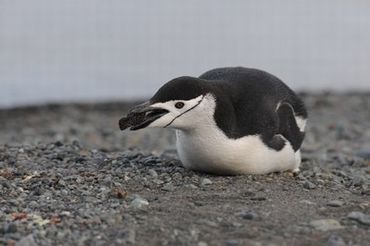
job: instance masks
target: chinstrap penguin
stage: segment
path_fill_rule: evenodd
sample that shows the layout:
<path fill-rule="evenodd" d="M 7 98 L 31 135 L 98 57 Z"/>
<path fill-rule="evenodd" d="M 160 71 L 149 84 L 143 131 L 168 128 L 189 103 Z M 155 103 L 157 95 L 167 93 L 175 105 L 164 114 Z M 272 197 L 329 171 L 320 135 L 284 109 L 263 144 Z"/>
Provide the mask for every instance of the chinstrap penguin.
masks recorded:
<path fill-rule="evenodd" d="M 301 162 L 300 149 L 303 140 L 307 114 L 304 104 L 293 91 L 278 78 L 266 72 L 255 69 L 239 67 L 214 69 L 203 74 L 197 78 L 185 76 L 173 79 L 162 86 L 148 102 L 139 105 L 130 110 L 127 116 L 120 120 L 119 125 L 121 130 L 127 129 L 134 130 L 151 127 L 170 128 L 176 129 L 178 156 L 185 167 L 193 170 L 223 175 L 246 174 L 263 174 L 273 172 L 290 170 L 297 173 Z"/>

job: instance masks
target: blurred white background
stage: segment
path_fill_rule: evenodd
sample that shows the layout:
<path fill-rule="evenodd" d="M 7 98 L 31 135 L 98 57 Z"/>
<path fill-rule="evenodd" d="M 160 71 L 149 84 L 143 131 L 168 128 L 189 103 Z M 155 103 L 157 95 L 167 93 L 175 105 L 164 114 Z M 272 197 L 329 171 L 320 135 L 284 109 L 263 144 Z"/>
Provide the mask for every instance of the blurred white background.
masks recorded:
<path fill-rule="evenodd" d="M 208 69 L 224 66 L 243 66 L 261 68 L 278 76 L 293 88 L 299 90 L 370 90 L 370 2 L 366 0 L 320 0 L 250 1 L 190 0 L 184 1 L 154 0 L 63 0 L 59 1 L 43 0 L 0 0 L 0 107 L 42 102 L 121 100 L 149 97 L 163 83 L 177 76 L 186 75 L 197 76 Z"/>

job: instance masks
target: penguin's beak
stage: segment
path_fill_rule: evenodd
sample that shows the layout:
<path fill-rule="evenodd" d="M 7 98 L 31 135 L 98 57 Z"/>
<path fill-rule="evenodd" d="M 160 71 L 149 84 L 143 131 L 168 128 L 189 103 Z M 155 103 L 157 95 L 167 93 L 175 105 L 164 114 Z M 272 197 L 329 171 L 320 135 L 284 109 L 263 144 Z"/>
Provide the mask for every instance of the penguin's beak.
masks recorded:
<path fill-rule="evenodd" d="M 124 117 L 119 120 L 119 124 L 120 130 L 124 130 L 128 128 L 131 130 L 138 130 L 146 127 L 156 120 L 169 112 L 168 110 L 156 107 L 152 107 L 149 101 L 144 103 L 136 106 L 130 110 L 129 111 L 126 117 Z"/>

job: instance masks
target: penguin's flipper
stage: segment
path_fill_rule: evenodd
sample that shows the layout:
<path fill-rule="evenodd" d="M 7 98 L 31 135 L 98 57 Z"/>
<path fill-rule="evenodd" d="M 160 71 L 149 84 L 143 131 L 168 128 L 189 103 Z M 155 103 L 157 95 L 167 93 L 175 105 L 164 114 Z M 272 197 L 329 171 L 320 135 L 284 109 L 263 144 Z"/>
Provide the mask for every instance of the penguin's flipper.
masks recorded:
<path fill-rule="evenodd" d="M 300 148 L 304 138 L 304 132 L 301 132 L 297 124 L 296 120 L 294 116 L 294 111 L 292 106 L 288 103 L 284 103 L 280 104 L 277 110 L 278 120 L 278 130 L 279 134 L 283 135 L 290 143 L 295 151 L 296 151 Z"/>

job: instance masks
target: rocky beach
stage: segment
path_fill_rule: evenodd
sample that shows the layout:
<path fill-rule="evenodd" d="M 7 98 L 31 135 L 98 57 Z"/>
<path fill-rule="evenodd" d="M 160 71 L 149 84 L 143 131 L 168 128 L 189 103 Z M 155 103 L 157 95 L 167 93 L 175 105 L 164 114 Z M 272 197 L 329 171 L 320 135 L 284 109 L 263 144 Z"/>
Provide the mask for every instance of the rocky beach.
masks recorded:
<path fill-rule="evenodd" d="M 309 112 L 306 137 L 302 150 L 303 161 L 300 174 L 274 173 L 266 175 L 217 176 L 194 172 L 183 168 L 176 154 L 174 132 L 168 130 L 152 129 L 135 132 L 121 132 L 118 127 L 118 121 L 135 102 L 118 102 L 95 104 L 69 104 L 37 106 L 0 110 L 0 245 L 177 245 L 223 245 L 227 246 L 244 245 L 328 245 L 332 246 L 351 245 L 367 245 L 370 240 L 370 93 L 319 94 L 301 93 Z"/>

